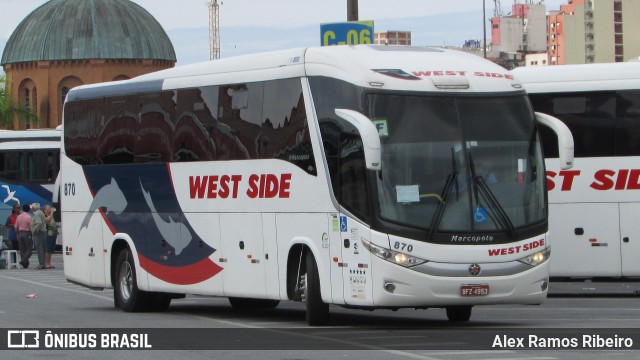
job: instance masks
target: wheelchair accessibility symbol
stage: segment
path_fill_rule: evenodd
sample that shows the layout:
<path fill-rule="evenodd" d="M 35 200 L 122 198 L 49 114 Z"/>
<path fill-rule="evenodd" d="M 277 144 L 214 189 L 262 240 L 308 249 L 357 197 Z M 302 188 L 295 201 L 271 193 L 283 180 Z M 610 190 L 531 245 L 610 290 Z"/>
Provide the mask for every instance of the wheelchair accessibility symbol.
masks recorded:
<path fill-rule="evenodd" d="M 486 223 L 489 221 L 488 214 L 486 209 L 482 207 L 475 207 L 474 210 L 474 222 L 477 223 L 482 223 L 480 224 Z"/>
<path fill-rule="evenodd" d="M 347 232 L 347 220 L 346 216 L 340 216 L 340 231 L 343 232 Z"/>

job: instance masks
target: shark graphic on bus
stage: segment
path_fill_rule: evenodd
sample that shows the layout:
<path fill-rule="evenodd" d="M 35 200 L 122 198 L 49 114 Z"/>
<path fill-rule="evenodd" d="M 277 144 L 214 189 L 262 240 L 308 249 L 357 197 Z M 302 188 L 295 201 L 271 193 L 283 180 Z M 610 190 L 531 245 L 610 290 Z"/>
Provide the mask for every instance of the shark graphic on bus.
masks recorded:
<path fill-rule="evenodd" d="M 223 269 L 209 258 L 216 250 L 208 245 L 193 229 L 182 210 L 176 197 L 169 169 L 166 164 L 147 164 L 134 167 L 124 165 L 115 165 L 109 168 L 99 167 L 83 167 L 85 176 L 90 187 L 95 194 L 88 213 L 80 229 L 88 227 L 90 218 L 97 209 L 113 234 L 120 233 L 128 234 L 136 247 L 141 266 L 152 275 L 165 281 L 176 284 L 191 284 L 203 281 L 216 275 Z"/>
<path fill-rule="evenodd" d="M 94 196 L 88 212 L 81 225 L 80 230 L 88 228 L 90 221 L 96 210 L 105 208 L 105 211 L 112 212 L 116 214 L 121 214 L 127 206 L 127 202 L 115 179 L 111 178 L 111 182 L 107 185 L 101 188 Z"/>

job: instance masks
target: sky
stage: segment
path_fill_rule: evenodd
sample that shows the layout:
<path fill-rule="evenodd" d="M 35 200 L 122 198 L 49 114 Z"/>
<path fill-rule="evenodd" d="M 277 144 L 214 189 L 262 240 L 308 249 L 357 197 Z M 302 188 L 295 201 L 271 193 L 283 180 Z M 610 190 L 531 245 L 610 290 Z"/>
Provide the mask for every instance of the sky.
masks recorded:
<path fill-rule="evenodd" d="M 221 56 L 225 57 L 273 50 L 320 45 L 320 24 L 346 21 L 346 0 L 218 0 L 220 11 Z M 373 20 L 375 31 L 390 30 L 412 31 L 412 44 L 418 46 L 462 46 L 465 40 L 483 38 L 482 0 L 359 0 L 359 20 Z M 205 0 L 131 0 L 142 6 L 158 20 L 168 34 L 175 48 L 179 66 L 209 60 L 208 9 Z M 4 50 L 6 42 L 19 23 L 31 12 L 47 0 L 0 0 L 0 52 Z M 568 0 L 544 0 L 548 10 L 557 10 L 561 4 L 566 4 Z M 486 17 L 491 17 L 494 10 L 494 0 L 486 0 Z M 506 15 L 510 10 L 513 0 L 501 0 L 501 9 Z M 490 31 L 487 35 L 490 42 Z"/>

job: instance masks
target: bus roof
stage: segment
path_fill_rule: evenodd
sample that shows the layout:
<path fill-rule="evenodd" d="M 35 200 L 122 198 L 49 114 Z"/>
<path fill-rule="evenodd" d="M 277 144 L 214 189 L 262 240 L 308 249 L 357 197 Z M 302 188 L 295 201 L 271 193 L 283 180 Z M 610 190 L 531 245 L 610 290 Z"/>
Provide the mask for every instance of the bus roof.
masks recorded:
<path fill-rule="evenodd" d="M 42 140 L 24 141 L 12 141 L 0 142 L 0 151 L 23 150 L 34 150 L 55 149 L 59 150 L 61 146 L 61 141 L 46 141 Z"/>
<path fill-rule="evenodd" d="M 462 52 L 436 48 L 396 46 L 358 45 L 303 48 L 240 56 L 178 67 L 140 76 L 131 80 L 82 86 L 72 89 L 67 97 L 67 101 L 113 95 L 120 95 L 222 84 L 228 84 L 310 76 L 325 76 L 340 79 L 364 87 L 407 91 L 458 92 L 506 92 L 521 91 L 521 85 L 503 68 L 478 56 Z"/>
<path fill-rule="evenodd" d="M 8 142 L 29 141 L 50 140 L 55 141 L 59 141 L 61 137 L 61 126 L 55 129 L 40 129 L 18 130 L 0 130 L 0 143 Z"/>
<path fill-rule="evenodd" d="M 527 92 L 532 93 L 543 93 L 566 92 L 620 90 L 640 89 L 640 62 L 628 62 L 624 63 L 608 63 L 528 67 L 522 67 L 512 70 L 512 74 L 525 85 Z"/>

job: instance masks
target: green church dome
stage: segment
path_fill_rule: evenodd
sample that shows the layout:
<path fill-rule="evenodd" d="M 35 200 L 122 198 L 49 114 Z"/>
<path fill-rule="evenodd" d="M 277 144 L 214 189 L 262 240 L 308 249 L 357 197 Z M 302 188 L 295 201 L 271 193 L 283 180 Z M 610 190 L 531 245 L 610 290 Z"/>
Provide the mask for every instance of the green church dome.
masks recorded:
<path fill-rule="evenodd" d="M 128 0 L 51 0 L 41 6 L 28 15 L 18 26 L 7 42 L 2 56 L 1 65 L 7 64 L 38 61 L 100 59 L 144 59 L 176 61 L 175 51 L 165 31 L 153 16 L 140 6 Z"/>

